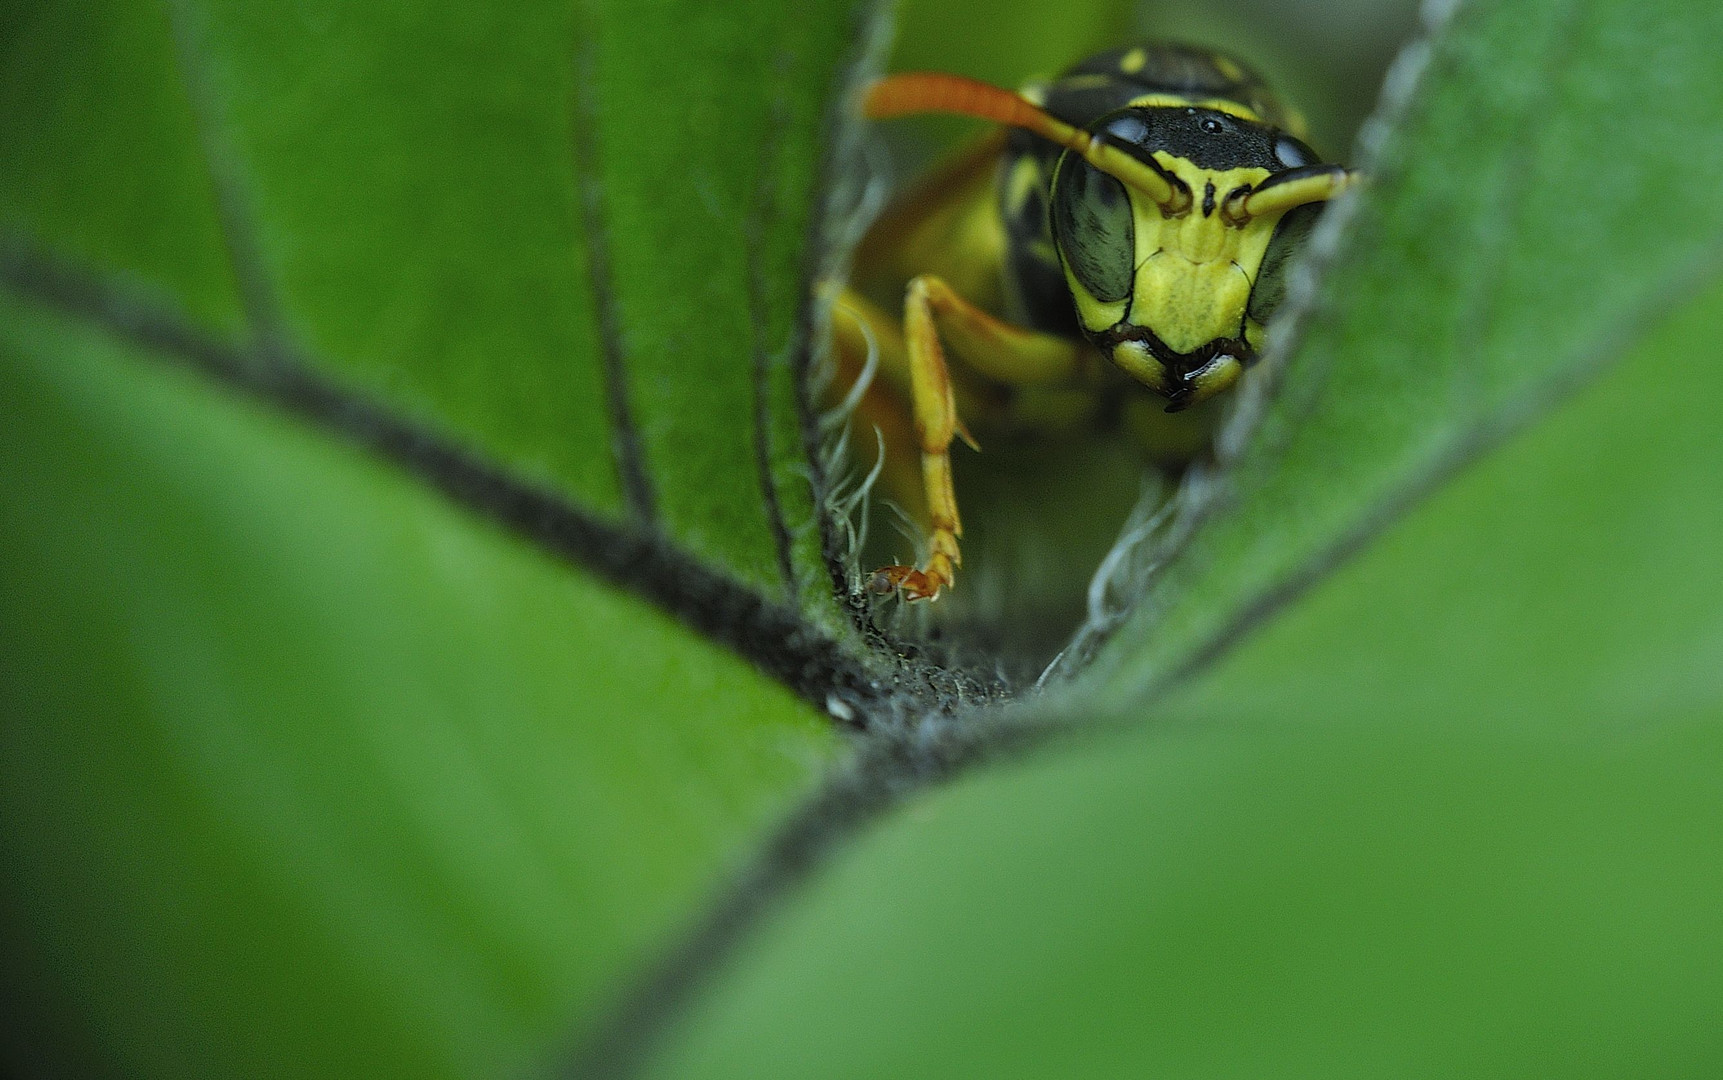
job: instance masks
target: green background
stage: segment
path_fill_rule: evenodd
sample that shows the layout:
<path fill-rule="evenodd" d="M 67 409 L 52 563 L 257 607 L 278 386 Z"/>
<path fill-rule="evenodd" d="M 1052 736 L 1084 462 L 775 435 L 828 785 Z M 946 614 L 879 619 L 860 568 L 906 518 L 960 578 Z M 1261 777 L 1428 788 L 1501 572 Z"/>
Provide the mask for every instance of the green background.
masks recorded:
<path fill-rule="evenodd" d="M 21 1075 L 518 1075 L 550 1070 L 698 1076 L 1711 1075 L 1723 1056 L 1717 831 L 1723 668 L 1715 273 L 1723 239 L 1721 16 L 1702 0 L 1471 0 L 1399 69 L 1391 106 L 1350 153 L 1373 177 L 1312 253 L 1313 280 L 1216 486 L 1175 558 L 1090 666 L 1038 696 L 955 712 L 911 680 L 860 736 L 629 589 L 609 584 L 341 427 L 270 398 L 268 373 L 286 364 L 626 536 L 651 535 L 765 603 L 799 608 L 805 629 L 888 682 L 896 668 L 832 597 L 795 404 L 810 285 L 832 271 L 845 205 L 821 196 L 861 168 L 843 94 L 861 64 L 947 68 L 1009 83 L 1136 33 L 1207 39 L 1248 54 L 1311 113 L 1319 144 L 1339 156 L 1414 19 L 1405 5 L 911 6 L 889 62 L 878 12 L 848 4 L 279 5 L 15 0 L 0 5 L 0 929 L 6 1064 Z M 857 810 L 779 878 L 748 877 L 783 826 L 846 790 Z M 615 1027 L 631 986 L 656 971 L 689 992 L 649 1025 Z M 752 918 L 709 965 L 675 949 L 738 895 Z M 1000 550 L 1033 550 L 1039 527 L 1004 490 L 974 518 L 1024 530 Z M 1002 752 L 946 784 L 920 785 L 945 745 Z M 932 122 L 898 134 L 902 163 L 969 129 Z M 630 431 L 649 499 L 632 490 L 614 447 Z M 241 364 L 222 378 L 197 364 L 200 340 Z M 1098 546 L 1118 521 L 1060 522 Z"/>

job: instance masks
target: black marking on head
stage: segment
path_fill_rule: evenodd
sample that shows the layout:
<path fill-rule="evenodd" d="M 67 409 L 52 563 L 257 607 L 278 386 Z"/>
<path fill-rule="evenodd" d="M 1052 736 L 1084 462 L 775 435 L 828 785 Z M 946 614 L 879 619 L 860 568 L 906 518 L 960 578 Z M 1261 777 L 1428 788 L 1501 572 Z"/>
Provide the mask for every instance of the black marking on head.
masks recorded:
<path fill-rule="evenodd" d="M 1094 129 L 1113 144 L 1148 162 L 1156 152 L 1165 152 L 1208 171 L 1226 171 L 1242 168 L 1260 168 L 1273 173 L 1285 168 L 1276 155 L 1276 144 L 1281 135 L 1276 129 L 1212 109 L 1184 106 L 1180 107 L 1128 107 L 1099 120 Z"/>
<path fill-rule="evenodd" d="M 1216 188 L 1211 180 L 1206 183 L 1202 207 L 1202 214 L 1205 218 L 1212 216 L 1216 206 Z"/>

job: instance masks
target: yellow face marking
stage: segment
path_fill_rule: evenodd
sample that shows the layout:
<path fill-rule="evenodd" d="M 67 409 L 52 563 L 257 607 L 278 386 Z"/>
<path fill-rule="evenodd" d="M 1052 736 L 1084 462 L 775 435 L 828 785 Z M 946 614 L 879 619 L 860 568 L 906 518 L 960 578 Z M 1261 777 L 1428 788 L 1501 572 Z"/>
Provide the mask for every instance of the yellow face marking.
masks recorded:
<path fill-rule="evenodd" d="M 1126 74 L 1138 74 L 1146 64 L 1147 56 L 1146 51 L 1139 47 L 1130 50 L 1121 57 L 1119 63 L 1119 69 Z"/>
<path fill-rule="evenodd" d="M 1254 319 L 1247 318 L 1245 324 L 1245 341 L 1260 353 L 1266 348 L 1267 340 L 1266 325 Z"/>
<path fill-rule="evenodd" d="M 1194 373 L 1187 381 L 1194 389 L 1184 404 L 1191 405 L 1199 403 L 1232 386 L 1244 370 L 1241 361 L 1236 357 L 1227 355 L 1217 357 L 1202 369 Z"/>
<path fill-rule="evenodd" d="M 1216 340 L 1241 336 L 1255 348 L 1262 344 L 1263 328 L 1244 314 L 1280 213 L 1253 218 L 1241 227 L 1229 223 L 1217 209 L 1227 194 L 1243 186 L 1258 184 L 1271 173 L 1258 167 L 1211 172 L 1163 151 L 1154 155 L 1157 163 L 1200 193 L 1213 183 L 1216 191 L 1216 211 L 1205 216 L 1198 205 L 1176 218 L 1167 216 L 1152 202 L 1130 190 L 1135 248 L 1131 296 L 1117 302 L 1102 302 L 1093 297 L 1067 268 L 1066 276 L 1082 325 L 1092 333 L 1101 333 L 1124 322 L 1151 330 L 1170 350 L 1190 354 Z M 1113 347 L 1113 363 L 1144 385 L 1164 393 L 1174 390 L 1160 361 L 1141 342 L 1127 341 Z M 1219 359 L 1190 380 L 1191 404 L 1229 387 L 1243 370 L 1237 360 Z"/>
<path fill-rule="evenodd" d="M 1133 203 L 1137 263 L 1129 321 L 1152 329 L 1170 349 L 1182 353 L 1193 352 L 1212 341 L 1239 335 L 1252 288 L 1279 216 L 1254 219 L 1241 229 L 1227 224 L 1218 212 L 1206 216 L 1197 209 L 1178 218 L 1164 218 L 1156 207 Z M 1266 169 L 1244 168 L 1220 172 L 1205 170 L 1163 151 L 1155 154 L 1155 160 L 1200 193 L 1213 183 L 1218 199 L 1244 184 L 1255 184 L 1270 175 Z"/>
<path fill-rule="evenodd" d="M 1158 359 L 1153 356 L 1145 343 L 1137 341 L 1125 341 L 1115 346 L 1111 358 L 1118 367 L 1133 378 L 1159 393 L 1170 393 L 1166 369 Z"/>
<path fill-rule="evenodd" d="M 1125 318 L 1130 306 L 1130 297 L 1108 302 L 1097 300 L 1080 282 L 1061 257 L 1061 263 L 1065 269 L 1065 276 L 1074 301 L 1080 321 L 1085 328 L 1092 332 L 1099 333 L 1117 324 Z"/>

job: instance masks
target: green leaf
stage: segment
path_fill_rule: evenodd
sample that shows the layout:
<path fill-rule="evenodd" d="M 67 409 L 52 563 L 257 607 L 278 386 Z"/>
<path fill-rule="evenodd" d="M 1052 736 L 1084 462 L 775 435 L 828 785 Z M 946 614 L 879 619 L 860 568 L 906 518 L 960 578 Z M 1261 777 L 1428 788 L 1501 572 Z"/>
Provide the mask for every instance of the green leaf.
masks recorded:
<path fill-rule="evenodd" d="M 9 986 L 38 1024 L 10 1028 L 25 1057 L 65 1063 L 92 1054 L 103 1070 L 142 1075 L 487 1075 L 531 1063 L 650 953 L 837 750 L 828 722 L 724 649 L 461 512 L 393 469 L 64 320 L 7 303 L 3 314 L 0 525 L 9 557 L 0 585 L 0 863 Z"/>
<path fill-rule="evenodd" d="M 826 123 L 855 29 L 849 1 L 720 12 L 698 3 L 469 6 L 18 1 L 0 9 L 0 539 L 8 559 L 0 585 L 0 868 L 9 1060 L 63 1075 L 490 1075 L 527 1069 L 582 1032 L 844 747 L 827 718 L 742 660 L 842 631 L 820 552 L 794 401 Z M 616 548 L 584 552 L 613 579 L 669 567 L 683 577 L 632 583 L 731 644 L 727 648 L 527 542 L 566 552 L 532 515 L 546 509 Z M 823 601 L 805 626 L 792 621 L 810 595 Z M 675 594 L 689 577 L 721 594 Z"/>
<path fill-rule="evenodd" d="M 73 257 L 143 278 L 175 296 L 189 315 L 210 326 L 231 332 L 244 320 L 193 117 L 171 55 L 171 41 L 161 5 L 118 1 L 65 5 L 46 0 L 16 0 L 0 11 L 0 141 L 9 151 L 0 157 L 0 218 L 9 234 L 21 229 Z"/>
<path fill-rule="evenodd" d="M 1723 381 L 1711 344 L 1723 330 L 1723 291 L 1716 290 L 1601 383 L 1441 494 L 1239 652 L 1153 714 L 1119 713 L 1125 730 L 977 773 L 929 794 L 860 840 L 764 930 L 672 1039 L 655 1076 L 993 1077 L 1070 1076 L 1292 1077 L 1709 1075 L 1717 1070 L 1717 1016 L 1723 1008 L 1723 934 L 1714 913 L 1723 867 L 1715 837 L 1723 811 L 1723 578 L 1714 571 L 1723 518 L 1723 451 L 1713 420 Z M 1086 718 L 1050 697 L 1043 707 L 1062 723 Z"/>
<path fill-rule="evenodd" d="M 416 458 L 477 462 L 520 505 L 592 521 L 627 554 L 644 543 L 758 609 L 810 611 L 790 632 L 832 646 L 850 630 L 828 594 L 794 404 L 825 212 L 817 196 L 858 4 L 535 3 L 522 7 L 13 0 L 0 21 L 0 537 L 0 932 L 13 1060 L 47 1073 L 488 1075 L 527 1070 L 582 1037 L 700 910 L 843 746 L 817 714 L 723 648 L 532 546 L 547 537 Z M 1109 718 L 1126 730 L 969 777 L 872 833 L 762 936 L 676 1035 L 662 1071 L 712 1075 L 1186 1074 L 1541 1071 L 1710 1071 L 1720 945 L 1703 898 L 1715 893 L 1717 655 L 1712 343 L 1723 319 L 1713 300 L 1561 418 L 1472 475 L 1220 669 L 1204 665 L 1436 481 L 1576 385 L 1710 277 L 1720 234 L 1717 15 L 1700 1 L 1466 3 L 1381 152 L 1280 386 L 1202 527 L 1089 677 L 1040 701 L 1051 727 Z M 914 725 L 850 813 L 863 815 L 988 721 L 978 712 Z M 661 589 L 655 596 L 744 652 L 758 626 Z"/>
<path fill-rule="evenodd" d="M 1139 606 L 1139 614 L 1099 657 L 1086 681 L 1117 706 L 1201 663 L 1425 490 L 1584 381 L 1660 317 L 1711 280 L 1723 251 L 1723 200 L 1714 181 L 1723 168 L 1723 72 L 1707 42 L 1723 31 L 1723 10 L 1699 0 L 1672 0 L 1645 9 L 1596 0 L 1542 0 L 1532 3 L 1473 2 L 1460 5 L 1415 85 L 1411 63 L 1390 80 L 1389 95 L 1412 94 L 1403 118 L 1368 168 L 1374 173 L 1303 325 L 1305 335 L 1279 375 L 1279 387 L 1225 480 L 1214 511 Z M 1627 393 L 1620 407 L 1638 410 L 1660 376 Z"/>
<path fill-rule="evenodd" d="M 783 5 L 548 3 L 484 10 L 456 3 L 164 4 L 119 0 L 72 6 L 22 0 L 1 25 L 0 142 L 14 149 L 0 173 L 0 222 L 59 253 L 135 273 L 222 330 L 243 322 L 314 367 L 609 515 L 635 509 L 746 582 L 781 593 L 812 576 L 822 579 L 795 414 L 793 368 L 807 338 L 801 319 L 826 113 L 854 33 L 853 0 L 829 0 L 788 19 Z M 619 483 L 615 446 L 628 446 L 626 477 Z"/>

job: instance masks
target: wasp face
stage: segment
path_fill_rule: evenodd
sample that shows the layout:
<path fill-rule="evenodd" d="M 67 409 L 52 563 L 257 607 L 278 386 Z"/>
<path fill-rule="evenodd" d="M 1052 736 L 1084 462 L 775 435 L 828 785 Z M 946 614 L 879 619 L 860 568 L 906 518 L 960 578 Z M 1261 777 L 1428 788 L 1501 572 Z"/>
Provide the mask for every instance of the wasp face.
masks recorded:
<path fill-rule="evenodd" d="M 1052 233 L 1083 328 L 1092 341 L 1122 369 L 1169 400 L 1169 412 L 1193 405 L 1230 386 L 1255 358 L 1264 328 L 1251 311 L 1252 296 L 1284 209 L 1252 217 L 1246 210 L 1248 195 L 1318 161 L 1302 142 L 1240 113 L 1237 104 L 1218 101 L 1213 109 L 1181 103 L 1160 105 L 1146 99 L 1103 117 L 1090 129 L 1093 135 L 1149 166 L 1173 186 L 1174 199 L 1159 203 L 1068 150 L 1061 156 L 1052 180 L 1050 201 Z"/>

